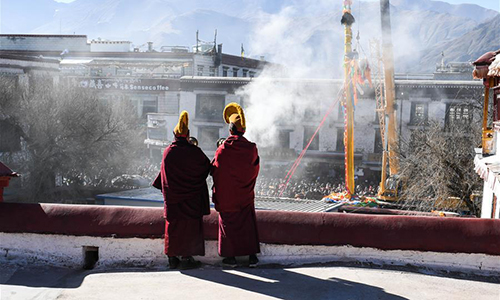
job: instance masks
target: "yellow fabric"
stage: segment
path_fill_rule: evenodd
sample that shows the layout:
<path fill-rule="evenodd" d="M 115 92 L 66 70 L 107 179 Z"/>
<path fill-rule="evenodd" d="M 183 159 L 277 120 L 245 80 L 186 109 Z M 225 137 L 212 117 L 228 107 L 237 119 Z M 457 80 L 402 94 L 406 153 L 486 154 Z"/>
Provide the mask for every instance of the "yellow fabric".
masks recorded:
<path fill-rule="evenodd" d="M 345 178 L 347 193 L 351 195 L 355 194 L 354 167 L 354 110 L 352 98 L 355 91 L 351 91 L 353 85 L 349 84 L 350 72 L 349 73 L 350 64 L 346 54 L 352 53 L 352 29 L 350 25 L 345 25 L 345 59 L 344 64 L 345 78 L 345 88 L 346 118 L 344 136 L 345 158 Z M 344 12 L 348 12 L 351 13 L 351 0 L 346 0 L 344 3 Z"/>
<path fill-rule="evenodd" d="M 224 110 L 223 116 L 226 123 L 233 123 L 239 131 L 245 131 L 246 127 L 245 118 L 243 110 L 240 105 L 234 102 L 227 105 Z"/>
<path fill-rule="evenodd" d="M 177 135 L 187 135 L 189 131 L 188 124 L 188 115 L 187 111 L 182 111 L 179 117 L 179 119 L 178 123 L 174 129 L 174 134 Z"/>

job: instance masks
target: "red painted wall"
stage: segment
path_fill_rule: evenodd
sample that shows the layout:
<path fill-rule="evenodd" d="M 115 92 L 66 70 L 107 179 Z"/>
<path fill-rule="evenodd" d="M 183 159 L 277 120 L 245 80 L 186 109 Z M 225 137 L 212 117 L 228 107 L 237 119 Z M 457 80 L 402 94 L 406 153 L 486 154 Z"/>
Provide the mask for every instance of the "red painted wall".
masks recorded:
<path fill-rule="evenodd" d="M 357 247 L 371 247 L 386 250 L 411 250 L 445 252 L 478 253 L 500 255 L 500 220 L 403 216 L 369 215 L 337 213 L 308 213 L 265 211 L 257 211 L 259 234 L 262 243 L 304 245 L 351 245 Z M 35 233 L 96 236 L 113 236 L 118 238 L 137 237 L 146 238 L 161 237 L 164 232 L 163 208 L 153 208 L 41 204 L 22 204 L 0 203 L 0 232 L 21 233 Z M 218 214 L 213 211 L 211 215 L 204 218 L 205 234 L 206 239 L 216 239 Z"/>

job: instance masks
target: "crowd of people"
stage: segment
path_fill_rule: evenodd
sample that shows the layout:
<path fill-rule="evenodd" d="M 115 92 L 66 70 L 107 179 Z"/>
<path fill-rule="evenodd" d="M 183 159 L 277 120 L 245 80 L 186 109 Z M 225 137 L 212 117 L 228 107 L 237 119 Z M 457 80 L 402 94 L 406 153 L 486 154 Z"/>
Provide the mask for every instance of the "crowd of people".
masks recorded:
<path fill-rule="evenodd" d="M 341 180 L 327 177 L 323 178 L 320 177 L 311 179 L 307 178 L 292 178 L 282 193 L 283 188 L 286 182 L 284 178 L 271 177 L 264 174 L 260 174 L 257 180 L 255 191 L 256 197 L 282 197 L 298 199 L 304 199 L 319 200 L 333 192 L 339 193 L 345 190 L 345 183 Z M 361 180 L 357 181 L 356 194 L 360 196 L 375 196 L 377 193 L 378 185 L 375 181 Z"/>

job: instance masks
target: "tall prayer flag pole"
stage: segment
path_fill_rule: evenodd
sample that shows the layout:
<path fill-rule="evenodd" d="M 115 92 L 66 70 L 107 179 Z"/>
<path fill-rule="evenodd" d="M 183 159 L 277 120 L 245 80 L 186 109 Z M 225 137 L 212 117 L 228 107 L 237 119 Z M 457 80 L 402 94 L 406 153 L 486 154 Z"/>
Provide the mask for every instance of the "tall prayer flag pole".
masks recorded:
<path fill-rule="evenodd" d="M 345 46 L 344 69 L 345 80 L 344 87 L 344 92 L 345 96 L 344 101 L 344 120 L 345 124 L 344 137 L 345 159 L 345 180 L 346 190 L 349 198 L 355 193 L 354 170 L 354 103 L 351 79 L 351 60 L 353 59 L 352 55 L 352 23 L 354 23 L 354 19 L 351 14 L 351 8 L 352 0 L 344 0 L 342 21 L 341 22 L 345 28 Z"/>

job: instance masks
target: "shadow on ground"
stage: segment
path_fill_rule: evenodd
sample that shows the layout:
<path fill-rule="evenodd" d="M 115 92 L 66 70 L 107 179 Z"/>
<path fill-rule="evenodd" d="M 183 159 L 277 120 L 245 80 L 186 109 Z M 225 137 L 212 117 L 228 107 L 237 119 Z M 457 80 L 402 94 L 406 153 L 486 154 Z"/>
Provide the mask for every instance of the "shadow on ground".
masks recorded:
<path fill-rule="evenodd" d="M 181 271 L 174 278 L 179 278 L 184 276 L 201 280 L 214 287 L 222 285 L 280 299 L 407 299 L 400 296 L 389 293 L 376 285 L 372 285 L 360 282 L 343 279 L 341 275 L 325 278 L 320 278 L 304 274 L 304 269 L 311 268 L 327 268 L 346 267 L 360 269 L 398 270 L 403 272 L 424 274 L 428 276 L 453 278 L 452 274 L 430 274 L 410 268 L 379 268 L 372 266 L 332 264 L 312 264 L 293 267 L 287 267 L 275 265 L 265 265 L 255 269 L 244 267 L 232 269 L 226 269 L 219 266 L 205 265 L 202 269 Z M 81 270 L 40 265 L 26 266 L 21 266 L 5 264 L 0 264 L 0 284 L 4 285 L 40 288 L 75 289 L 80 287 L 87 276 L 95 274 L 132 273 L 149 273 L 147 274 L 179 272 L 175 270 L 169 270 L 166 266 L 157 268 L 133 267 L 109 269 Z M 457 279 L 471 281 L 492 282 L 491 278 L 466 278 L 462 277 Z M 335 271 L 328 274 L 335 274 Z"/>
<path fill-rule="evenodd" d="M 388 293 L 378 287 L 337 278 L 322 279 L 298 273 L 294 269 L 270 268 L 264 268 L 253 269 L 247 268 L 225 269 L 218 267 L 207 266 L 201 269 L 180 271 L 183 275 L 213 283 L 220 284 L 280 299 L 407 299 L 402 297 Z M 172 272 L 165 268 L 157 269 L 140 269 L 134 268 L 106 270 L 79 270 L 63 268 L 40 266 L 25 266 L 21 267 L 14 267 L 0 278 L 0 284 L 41 288 L 52 288 L 75 289 L 81 286 L 86 276 L 93 274 L 115 273 L 128 272 L 145 273 Z M 6 271 L 4 267 L 0 267 L 1 272 Z"/>
<path fill-rule="evenodd" d="M 240 289 L 280 299 L 395 299 L 408 299 L 388 293 L 378 287 L 333 277 L 327 279 L 323 279 L 301 274 L 289 269 L 236 269 L 232 270 L 214 269 L 201 272 L 197 270 L 181 271 L 182 274 L 199 279 Z"/>
<path fill-rule="evenodd" d="M 76 269 L 48 266 L 23 266 L 17 267 L 11 266 L 12 270 L 9 270 L 9 267 L 0 266 L 0 272 L 5 274 L 0 275 L 0 284 L 32 287 L 39 288 L 65 288 L 70 289 L 80 287 L 86 276 L 94 274 L 117 273 L 126 272 L 145 273 L 164 272 L 169 270 L 165 268 L 163 269 L 138 268 L 116 269 L 103 270 L 99 269 L 91 270 Z"/>

